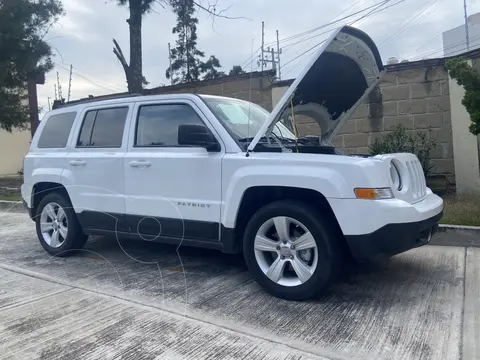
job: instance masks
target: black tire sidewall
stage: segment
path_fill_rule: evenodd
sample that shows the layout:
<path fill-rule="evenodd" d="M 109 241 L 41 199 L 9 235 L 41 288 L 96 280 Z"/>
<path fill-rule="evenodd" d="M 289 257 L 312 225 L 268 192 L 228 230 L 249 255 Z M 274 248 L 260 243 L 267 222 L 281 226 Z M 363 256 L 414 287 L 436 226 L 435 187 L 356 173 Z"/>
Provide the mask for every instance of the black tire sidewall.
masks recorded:
<path fill-rule="evenodd" d="M 71 203 L 64 195 L 55 192 L 46 195 L 41 201 L 37 209 L 36 222 L 36 229 L 38 238 L 43 248 L 52 255 L 59 256 L 67 256 L 81 249 L 83 245 L 82 241 L 85 236 L 84 234 L 79 232 L 79 227 L 77 218 Z M 56 248 L 49 246 L 45 241 L 41 232 L 40 224 L 41 214 L 45 206 L 52 202 L 56 203 L 62 207 L 66 215 L 68 227 L 67 236 L 64 242 L 60 247 Z"/>
<path fill-rule="evenodd" d="M 335 243 L 335 234 L 333 230 L 319 212 L 306 204 L 294 201 L 284 200 L 269 204 L 263 207 L 256 212 L 249 222 L 244 233 L 243 250 L 245 260 L 250 271 L 257 282 L 266 290 L 271 294 L 275 296 L 292 300 L 304 300 L 313 297 L 329 286 L 337 274 L 340 257 L 340 253 Z M 300 221 L 312 234 L 317 245 L 318 255 L 318 260 L 317 267 L 309 280 L 305 283 L 294 287 L 290 287 L 279 285 L 270 280 L 263 272 L 259 266 L 255 257 L 254 248 L 254 240 L 257 232 L 261 225 L 268 220 L 277 216 L 286 216 Z"/>

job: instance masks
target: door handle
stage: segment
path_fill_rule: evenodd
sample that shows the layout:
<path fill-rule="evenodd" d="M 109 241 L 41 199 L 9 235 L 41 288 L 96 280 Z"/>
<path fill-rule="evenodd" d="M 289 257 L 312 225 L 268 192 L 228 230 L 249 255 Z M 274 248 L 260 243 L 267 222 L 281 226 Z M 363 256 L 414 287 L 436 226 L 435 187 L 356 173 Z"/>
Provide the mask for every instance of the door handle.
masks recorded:
<path fill-rule="evenodd" d="M 86 161 L 82 160 L 73 160 L 69 161 L 69 163 L 71 166 L 81 166 L 86 165 Z"/>
<path fill-rule="evenodd" d="M 129 162 L 129 164 L 130 166 L 135 168 L 144 167 L 150 167 L 151 165 L 151 163 L 143 160 L 139 160 L 137 161 L 133 161 Z"/>

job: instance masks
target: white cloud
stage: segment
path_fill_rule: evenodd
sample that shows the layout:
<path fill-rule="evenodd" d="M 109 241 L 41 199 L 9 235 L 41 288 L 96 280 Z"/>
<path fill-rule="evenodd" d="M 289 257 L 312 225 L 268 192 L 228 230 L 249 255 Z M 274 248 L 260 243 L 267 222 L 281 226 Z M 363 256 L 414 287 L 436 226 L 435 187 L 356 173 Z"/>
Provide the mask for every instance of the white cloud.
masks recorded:
<path fill-rule="evenodd" d="M 116 1 L 80 0 L 63 0 L 67 14 L 47 37 L 58 52 L 55 59 L 59 67 L 47 75 L 47 84 L 39 87 L 40 104 L 47 108 L 47 97 L 54 97 L 53 85 L 56 81 L 56 71 L 59 71 L 63 88 L 68 87 L 68 67 L 73 63 L 72 97 L 76 98 L 126 90 L 125 77 L 121 66 L 112 52 L 112 37 L 118 40 L 128 60 L 129 42 L 127 18 L 129 11 L 116 5 Z M 275 30 L 279 30 L 280 38 L 284 39 L 360 10 L 379 2 L 375 0 L 324 1 L 312 0 L 293 1 L 289 0 L 220 0 L 216 10 L 232 5 L 226 15 L 245 17 L 249 19 L 230 20 L 218 18 L 213 22 L 211 17 L 199 9 L 198 47 L 208 55 L 217 55 L 226 71 L 236 64 L 243 64 L 252 54 L 252 38 L 255 51 L 261 44 L 261 21 L 265 22 L 265 43 L 275 43 Z M 431 57 L 442 56 L 441 33 L 463 23 L 463 8 L 461 2 L 453 0 L 407 0 L 382 12 L 369 16 L 354 25 L 367 32 L 379 45 L 384 63 L 391 56 L 416 58 L 426 54 Z M 144 74 L 153 86 L 169 83 L 165 78 L 165 71 L 168 66 L 167 43 L 175 44 L 176 37 L 170 32 L 175 23 L 175 15 L 169 10 L 156 5 L 153 12 L 144 17 L 143 42 Z M 281 70 L 287 78 L 296 76 L 314 51 L 308 53 L 293 61 L 298 56 L 324 39 L 326 35 L 318 36 L 324 29 L 305 36 L 282 42 L 283 53 L 281 60 L 286 66 Z M 469 13 L 480 12 L 480 2 L 468 4 Z M 363 13 L 342 21 L 349 22 L 360 17 Z M 253 63 L 253 70 L 258 69 L 256 59 Z M 391 0 L 390 4 L 399 1 Z"/>

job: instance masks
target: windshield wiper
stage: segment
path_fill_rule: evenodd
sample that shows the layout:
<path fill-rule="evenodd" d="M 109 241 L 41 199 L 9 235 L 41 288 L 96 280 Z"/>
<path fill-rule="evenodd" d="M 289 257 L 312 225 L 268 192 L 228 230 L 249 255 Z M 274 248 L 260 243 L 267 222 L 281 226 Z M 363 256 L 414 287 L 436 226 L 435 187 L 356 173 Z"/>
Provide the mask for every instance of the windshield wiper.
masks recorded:
<path fill-rule="evenodd" d="M 246 138 L 242 138 L 237 141 L 241 142 L 249 142 L 253 141 L 254 137 L 244 137 Z M 262 136 L 259 141 L 268 141 L 267 137 L 266 136 Z"/>

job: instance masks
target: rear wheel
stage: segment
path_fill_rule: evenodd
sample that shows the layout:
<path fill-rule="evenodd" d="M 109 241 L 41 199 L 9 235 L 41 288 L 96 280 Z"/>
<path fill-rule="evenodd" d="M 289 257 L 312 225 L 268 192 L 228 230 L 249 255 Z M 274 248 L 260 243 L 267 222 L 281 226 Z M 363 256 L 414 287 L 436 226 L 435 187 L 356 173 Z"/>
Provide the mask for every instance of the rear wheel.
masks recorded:
<path fill-rule="evenodd" d="M 302 300 L 310 298 L 324 291 L 338 274 L 341 257 L 338 234 L 328 223 L 327 219 L 322 218 L 322 214 L 304 203 L 286 200 L 272 203 L 265 206 L 256 212 L 248 224 L 244 236 L 244 257 L 250 271 L 255 280 L 267 291 L 275 296 L 292 300 Z"/>
<path fill-rule="evenodd" d="M 82 231 L 75 213 L 69 200 L 62 193 L 53 192 L 45 196 L 41 201 L 37 209 L 36 224 L 37 235 L 42 246 L 49 253 L 56 256 L 68 256 L 81 249 L 85 244 L 87 237 Z"/>

